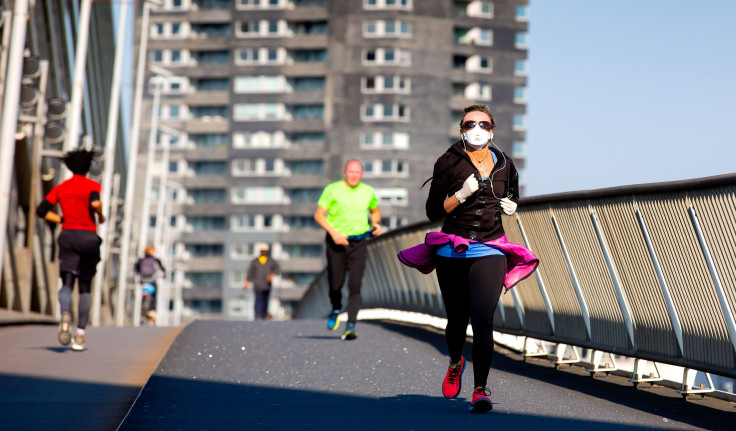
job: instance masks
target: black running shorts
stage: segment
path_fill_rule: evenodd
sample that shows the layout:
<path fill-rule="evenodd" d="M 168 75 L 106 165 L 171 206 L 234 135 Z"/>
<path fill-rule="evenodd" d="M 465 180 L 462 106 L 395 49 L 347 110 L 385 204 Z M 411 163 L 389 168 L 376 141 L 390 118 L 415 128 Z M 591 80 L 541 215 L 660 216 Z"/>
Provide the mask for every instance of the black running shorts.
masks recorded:
<path fill-rule="evenodd" d="M 95 232 L 87 230 L 63 230 L 58 238 L 60 267 L 60 273 L 68 272 L 77 276 L 81 279 L 90 279 L 95 275 L 97 263 L 100 261 L 100 247 L 102 240 Z"/>

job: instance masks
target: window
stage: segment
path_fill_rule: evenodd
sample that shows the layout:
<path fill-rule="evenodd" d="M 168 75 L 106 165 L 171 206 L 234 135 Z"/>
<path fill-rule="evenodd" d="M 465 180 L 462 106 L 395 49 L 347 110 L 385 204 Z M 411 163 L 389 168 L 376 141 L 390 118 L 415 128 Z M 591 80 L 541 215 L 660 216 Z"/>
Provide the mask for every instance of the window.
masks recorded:
<path fill-rule="evenodd" d="M 197 91 L 229 91 L 229 80 L 226 78 L 206 78 L 202 79 L 194 80 L 193 85 L 196 87 Z"/>
<path fill-rule="evenodd" d="M 302 49 L 292 51 L 291 57 L 294 62 L 306 62 L 310 63 L 319 62 L 327 62 L 327 50 L 323 49 Z"/>
<path fill-rule="evenodd" d="M 256 228 L 256 215 L 240 215 L 236 216 L 231 216 L 231 227 L 233 231 L 237 231 L 250 230 Z"/>
<path fill-rule="evenodd" d="M 364 171 L 366 176 L 371 177 L 404 177 L 408 176 L 408 162 L 394 159 L 386 159 L 382 160 L 369 160 L 364 163 Z"/>
<path fill-rule="evenodd" d="M 364 77 L 362 80 L 362 84 L 361 88 L 363 93 L 386 93 L 409 94 L 411 89 L 411 82 L 410 78 L 399 76 L 401 75 L 390 75 L 388 76 Z"/>
<path fill-rule="evenodd" d="M 301 35 L 323 35 L 328 33 L 328 25 L 327 21 L 305 21 L 301 22 L 294 22 L 291 26 L 291 30 L 294 34 Z"/>
<path fill-rule="evenodd" d="M 238 121 L 249 121 L 272 120 L 278 120 L 284 118 L 285 108 L 283 104 L 271 103 L 264 103 L 256 104 L 243 103 L 234 105 L 233 120 Z"/>
<path fill-rule="evenodd" d="M 411 10 L 413 6 L 413 0 L 363 0 L 363 8 L 367 10 L 386 9 L 398 9 Z"/>
<path fill-rule="evenodd" d="M 193 38 L 204 39 L 210 38 L 225 37 L 229 37 L 231 34 L 231 25 L 228 23 L 224 23 L 222 24 L 193 24 L 191 30 Z"/>
<path fill-rule="evenodd" d="M 191 116 L 196 119 L 207 121 L 214 120 L 223 119 L 228 117 L 228 106 L 193 106 L 189 108 Z"/>
<path fill-rule="evenodd" d="M 197 63 L 202 64 L 228 64 L 230 61 L 230 54 L 228 50 L 219 50 L 215 51 L 198 51 L 194 53 L 194 57 Z"/>
<path fill-rule="evenodd" d="M 282 251 L 285 257 L 292 258 L 315 258 L 322 257 L 323 253 L 321 244 L 284 244 L 282 247 Z"/>
<path fill-rule="evenodd" d="M 529 17 L 528 6 L 524 5 L 521 5 L 516 7 L 515 19 L 518 21 L 528 21 Z"/>
<path fill-rule="evenodd" d="M 231 189 L 231 202 L 234 204 L 270 204 L 283 203 L 283 190 L 279 187 L 262 186 L 264 187 L 235 187 Z"/>
<path fill-rule="evenodd" d="M 223 277 L 221 272 L 186 272 L 186 278 L 191 284 L 197 288 L 215 287 L 220 288 L 222 287 Z"/>
<path fill-rule="evenodd" d="M 525 103 L 526 101 L 526 88 L 524 87 L 515 87 L 514 90 L 514 103 Z"/>
<path fill-rule="evenodd" d="M 245 215 L 231 216 L 231 226 L 233 231 L 254 231 L 273 230 L 277 225 L 281 224 L 281 216 L 275 216 L 271 214 L 249 214 Z"/>
<path fill-rule="evenodd" d="M 243 259 L 250 258 L 255 255 L 255 244 L 248 242 L 239 242 L 230 244 L 230 258 L 235 259 Z"/>
<path fill-rule="evenodd" d="M 195 231 L 216 230 L 225 230 L 225 218 L 220 216 L 196 216 L 194 217 L 190 217 L 188 221 Z"/>
<path fill-rule="evenodd" d="M 264 175 L 272 175 L 282 170 L 283 163 L 279 160 L 278 163 L 273 159 L 266 159 L 262 158 L 254 159 L 240 159 L 232 159 L 232 175 L 237 176 Z"/>
<path fill-rule="evenodd" d="M 261 75 L 259 76 L 240 76 L 235 78 L 234 85 L 234 92 L 239 93 L 273 93 L 286 92 L 285 77 L 276 75 Z"/>
<path fill-rule="evenodd" d="M 272 131 L 256 131 L 252 132 L 237 132 L 233 134 L 233 148 L 281 148 L 286 146 L 286 141 L 284 133 L 280 131 L 270 132 Z"/>
<path fill-rule="evenodd" d="M 361 119 L 364 121 L 409 121 L 410 117 L 409 110 L 406 106 L 398 104 L 366 104 L 361 106 Z"/>
<path fill-rule="evenodd" d="M 293 146 L 303 147 L 308 146 L 323 146 L 325 143 L 325 134 L 322 132 L 303 132 L 301 133 L 296 133 L 292 134 L 289 140 Z"/>
<path fill-rule="evenodd" d="M 190 136 L 190 141 L 198 148 L 226 147 L 228 142 L 228 134 L 194 134 Z"/>
<path fill-rule="evenodd" d="M 296 105 L 291 108 L 291 113 L 294 120 L 305 120 L 324 119 L 324 105 Z"/>
<path fill-rule="evenodd" d="M 280 9 L 286 7 L 287 0 L 237 0 L 236 5 L 236 9 L 254 9 L 258 8 L 263 9 Z"/>
<path fill-rule="evenodd" d="M 363 63 L 366 65 L 411 65 L 411 53 L 408 49 L 388 47 L 384 48 L 367 49 L 363 51 Z"/>
<path fill-rule="evenodd" d="M 516 60 L 514 63 L 514 75 L 521 76 L 525 76 L 527 73 L 527 64 L 526 60 Z"/>
<path fill-rule="evenodd" d="M 223 255 L 223 246 L 220 244 L 186 244 L 186 251 L 190 256 L 197 257 L 218 257 Z"/>
<path fill-rule="evenodd" d="M 289 85 L 293 91 L 306 91 L 325 90 L 325 77 L 296 77 L 289 80 Z"/>
<path fill-rule="evenodd" d="M 287 227 L 291 230 L 296 229 L 320 229 L 320 227 L 317 223 L 312 216 L 294 216 L 287 218 L 286 223 Z"/>
<path fill-rule="evenodd" d="M 324 173 L 324 162 L 321 160 L 293 160 L 285 163 L 285 169 L 292 174 L 303 175 L 320 175 Z"/>
<path fill-rule="evenodd" d="M 474 27 L 469 29 L 465 28 L 456 28 L 455 30 L 454 39 L 457 44 L 472 44 L 489 46 L 493 45 L 493 34 L 492 30 L 483 28 Z"/>
<path fill-rule="evenodd" d="M 515 157 L 522 157 L 525 153 L 525 142 L 523 141 L 514 141 L 512 145 L 512 156 Z"/>
<path fill-rule="evenodd" d="M 515 34 L 515 47 L 518 49 L 527 49 L 528 47 L 528 35 L 529 34 L 520 32 Z"/>
<path fill-rule="evenodd" d="M 195 175 L 225 175 L 227 171 L 226 170 L 226 162 L 212 161 L 189 161 L 189 168 L 193 171 Z"/>
<path fill-rule="evenodd" d="M 236 35 L 239 37 L 262 37 L 277 36 L 283 33 L 282 28 L 285 28 L 285 21 L 277 20 L 253 20 L 249 21 L 241 21 L 236 24 Z"/>
<path fill-rule="evenodd" d="M 157 63 L 162 63 L 163 61 L 163 51 L 159 50 L 155 50 L 152 54 L 152 62 Z"/>
<path fill-rule="evenodd" d="M 522 114 L 517 114 L 513 116 L 513 130 L 518 131 L 523 131 L 526 129 L 525 116 Z"/>
<path fill-rule="evenodd" d="M 164 33 L 164 27 L 163 23 L 153 23 L 151 27 L 151 31 L 150 36 L 153 38 L 159 37 L 163 35 Z"/>
<path fill-rule="evenodd" d="M 469 3 L 465 4 L 461 3 L 456 3 L 456 10 L 459 15 L 466 15 L 470 17 L 487 18 L 493 18 L 494 14 L 494 9 L 492 1 L 483 1 L 473 1 Z"/>
<path fill-rule="evenodd" d="M 296 188 L 288 191 L 289 203 L 316 203 L 321 195 L 323 189 L 301 188 Z"/>
<path fill-rule="evenodd" d="M 225 189 L 188 189 L 187 194 L 190 200 L 194 203 L 206 203 L 221 202 L 225 202 L 226 198 L 226 193 Z"/>
<path fill-rule="evenodd" d="M 407 189 L 401 188 L 375 188 L 376 194 L 381 204 L 386 204 L 398 206 L 408 206 L 408 193 Z"/>
<path fill-rule="evenodd" d="M 368 20 L 363 23 L 363 37 L 410 37 L 412 33 L 411 23 L 404 20 Z"/>
<path fill-rule="evenodd" d="M 493 58 L 491 57 L 479 55 L 472 55 L 468 57 L 460 56 L 455 56 L 455 68 L 467 70 L 468 72 L 485 73 L 491 73 L 493 70 Z"/>
<path fill-rule="evenodd" d="M 182 55 L 181 50 L 172 50 L 171 53 L 171 63 L 176 64 L 178 64 L 182 62 Z"/>
<path fill-rule="evenodd" d="M 409 134 L 400 132 L 373 132 L 369 133 L 364 133 L 360 135 L 360 145 L 362 149 L 390 149 L 407 150 L 409 147 Z"/>

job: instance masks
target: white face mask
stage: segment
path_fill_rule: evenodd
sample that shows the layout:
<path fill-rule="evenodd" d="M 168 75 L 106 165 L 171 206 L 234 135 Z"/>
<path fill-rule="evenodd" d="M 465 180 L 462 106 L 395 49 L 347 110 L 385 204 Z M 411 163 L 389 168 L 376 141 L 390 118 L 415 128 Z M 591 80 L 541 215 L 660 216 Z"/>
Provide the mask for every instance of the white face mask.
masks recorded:
<path fill-rule="evenodd" d="M 476 150 L 480 150 L 491 140 L 492 136 L 491 132 L 483 129 L 478 125 L 474 128 L 468 131 L 464 134 L 466 143 L 472 147 Z"/>

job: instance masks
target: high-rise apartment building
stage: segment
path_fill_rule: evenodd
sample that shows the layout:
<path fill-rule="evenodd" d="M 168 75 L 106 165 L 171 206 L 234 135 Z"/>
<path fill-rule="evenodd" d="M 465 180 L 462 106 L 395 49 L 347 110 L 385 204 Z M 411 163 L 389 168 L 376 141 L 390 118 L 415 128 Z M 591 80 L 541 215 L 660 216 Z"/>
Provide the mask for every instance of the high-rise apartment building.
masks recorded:
<path fill-rule="evenodd" d="M 242 291 L 244 274 L 260 243 L 270 243 L 273 256 L 282 263 L 282 286 L 305 286 L 324 268 L 323 252 L 324 233 L 312 219 L 322 187 L 340 178 L 344 163 L 353 157 L 364 162 L 364 181 L 377 189 L 384 225 L 391 228 L 426 220 L 424 206 L 427 190 L 419 188 L 432 174 L 433 162 L 459 136 L 458 125 L 464 106 L 477 103 L 488 104 L 497 119 L 495 142 L 516 161 L 523 190 L 528 0 L 161 0 L 163 5 L 152 8 L 148 31 L 147 62 L 171 73 L 149 75 L 141 136 L 147 136 L 155 82 L 161 83 L 158 146 L 171 145 L 169 166 L 154 165 L 154 171 L 168 170 L 170 183 L 175 184 L 172 217 L 175 256 L 186 268 L 185 303 L 197 313 L 220 312 L 224 318 L 247 318 L 252 315 L 251 298 Z M 154 176 L 154 197 L 158 184 Z"/>

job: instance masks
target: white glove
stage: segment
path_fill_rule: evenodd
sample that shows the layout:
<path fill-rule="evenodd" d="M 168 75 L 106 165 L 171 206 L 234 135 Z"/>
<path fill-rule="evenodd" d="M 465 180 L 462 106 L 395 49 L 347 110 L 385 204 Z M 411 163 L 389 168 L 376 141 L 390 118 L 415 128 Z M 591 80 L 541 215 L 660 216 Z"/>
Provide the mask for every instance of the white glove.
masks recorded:
<path fill-rule="evenodd" d="M 455 192 L 455 196 L 460 203 L 464 203 L 467 198 L 477 191 L 479 187 L 478 182 L 472 173 L 465 181 L 461 189 Z"/>
<path fill-rule="evenodd" d="M 503 210 L 506 214 L 510 216 L 514 214 L 517 208 L 517 203 L 516 203 L 512 201 L 508 198 L 504 198 L 500 200 L 500 204 Z"/>

